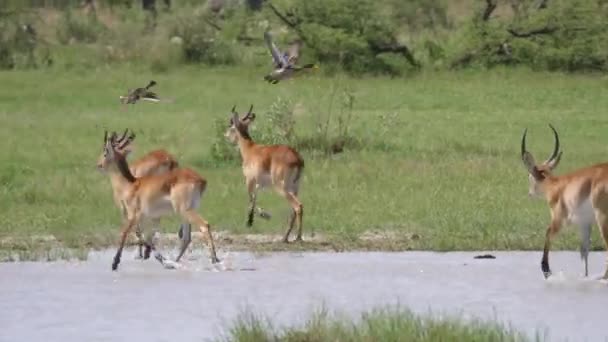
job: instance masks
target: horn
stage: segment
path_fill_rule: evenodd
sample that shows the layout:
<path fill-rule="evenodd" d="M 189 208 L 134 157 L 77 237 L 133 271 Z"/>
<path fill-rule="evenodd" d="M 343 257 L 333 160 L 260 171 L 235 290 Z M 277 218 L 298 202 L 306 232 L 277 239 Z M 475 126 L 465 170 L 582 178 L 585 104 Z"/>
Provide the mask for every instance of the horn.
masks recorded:
<path fill-rule="evenodd" d="M 249 109 L 245 116 L 244 115 L 243 120 L 250 118 L 253 114 L 252 112 L 253 108 L 253 104 L 252 104 Z"/>
<path fill-rule="evenodd" d="M 134 132 L 132 130 L 131 133 L 125 141 L 120 144 L 119 149 L 123 149 L 128 145 L 134 140 L 136 136 Z"/>
<path fill-rule="evenodd" d="M 545 163 L 550 163 L 555 160 L 555 158 L 559 155 L 560 145 L 558 134 L 556 130 L 553 125 L 549 124 L 549 126 L 552 130 L 554 135 L 554 149 L 551 156 L 549 158 Z"/>
<path fill-rule="evenodd" d="M 236 105 L 234 105 L 231 110 L 231 113 L 235 113 L 236 107 Z"/>
<path fill-rule="evenodd" d="M 104 144 L 107 142 L 108 138 L 108 134 L 107 130 L 104 130 Z"/>
<path fill-rule="evenodd" d="M 125 139 L 128 133 L 129 129 L 128 128 L 126 129 L 125 130 L 122 135 L 116 142 L 118 144 L 122 143 Z"/>
<path fill-rule="evenodd" d="M 526 142 L 527 128 L 526 128 L 523 133 L 523 135 L 521 143 L 521 155 L 523 161 L 524 155 L 526 152 Z"/>
<path fill-rule="evenodd" d="M 111 145 L 115 145 L 117 143 L 115 143 L 117 135 L 118 134 L 114 131 L 113 131 L 110 136 L 109 140 L 111 143 Z"/>

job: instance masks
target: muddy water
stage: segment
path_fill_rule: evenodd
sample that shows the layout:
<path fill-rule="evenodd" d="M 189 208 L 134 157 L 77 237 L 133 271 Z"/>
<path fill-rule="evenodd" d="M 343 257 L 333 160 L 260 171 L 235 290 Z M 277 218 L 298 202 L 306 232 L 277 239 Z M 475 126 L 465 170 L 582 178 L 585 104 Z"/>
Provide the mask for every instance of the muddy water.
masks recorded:
<path fill-rule="evenodd" d="M 183 269 L 165 270 L 155 260 L 141 261 L 133 259 L 134 251 L 127 251 L 118 272 L 110 272 L 111 252 L 95 253 L 85 262 L 21 263 L 0 263 L 0 341 L 201 341 L 220 336 L 229 322 L 242 310 L 249 309 L 265 314 L 279 324 L 294 324 L 307 317 L 310 312 L 323 304 L 329 308 L 353 314 L 379 305 L 399 303 L 421 313 L 449 313 L 503 321 L 532 335 L 538 331 L 549 334 L 550 340 L 608 341 L 608 285 L 603 282 L 580 278 L 582 267 L 577 252 L 554 252 L 551 259 L 554 275 L 549 281 L 543 280 L 540 270 L 540 252 L 516 252 L 492 253 L 498 257 L 493 260 L 472 259 L 476 253 L 289 253 L 258 256 L 247 253 L 224 254 L 221 268 L 213 268 L 202 255 L 183 263 Z M 604 266 L 604 253 L 591 253 L 590 266 L 592 275 L 600 275 Z"/>

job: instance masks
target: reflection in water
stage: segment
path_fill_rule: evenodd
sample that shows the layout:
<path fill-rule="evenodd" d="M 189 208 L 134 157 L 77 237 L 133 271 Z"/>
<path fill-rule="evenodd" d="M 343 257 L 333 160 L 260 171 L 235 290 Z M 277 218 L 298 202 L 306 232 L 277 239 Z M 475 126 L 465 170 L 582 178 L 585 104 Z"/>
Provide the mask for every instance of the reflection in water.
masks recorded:
<path fill-rule="evenodd" d="M 218 336 L 238 313 L 247 308 L 266 315 L 278 324 L 300 324 L 312 310 L 322 306 L 354 315 L 377 306 L 400 304 L 420 313 L 439 312 L 510 322 L 512 326 L 531 334 L 548 332 L 552 340 L 604 340 L 606 336 L 605 317 L 608 300 L 608 283 L 580 277 L 582 267 L 576 252 L 553 252 L 551 262 L 555 270 L 553 277 L 545 281 L 540 270 L 540 252 L 492 252 L 496 259 L 473 259 L 478 253 L 443 253 L 417 252 L 395 253 L 281 253 L 257 257 L 253 254 L 233 252 L 219 255 L 223 262 L 217 266 L 209 264 L 207 255 L 201 251 L 186 260 L 176 270 L 167 270 L 154 260 L 142 261 L 133 259 L 126 253 L 118 273 L 109 271 L 113 251 L 92 253 L 87 262 L 21 263 L 0 263 L 0 341 L 129 341 L 138 340 L 167 341 L 197 341 Z M 591 274 L 600 276 L 604 266 L 603 253 L 592 253 L 590 257 Z"/>

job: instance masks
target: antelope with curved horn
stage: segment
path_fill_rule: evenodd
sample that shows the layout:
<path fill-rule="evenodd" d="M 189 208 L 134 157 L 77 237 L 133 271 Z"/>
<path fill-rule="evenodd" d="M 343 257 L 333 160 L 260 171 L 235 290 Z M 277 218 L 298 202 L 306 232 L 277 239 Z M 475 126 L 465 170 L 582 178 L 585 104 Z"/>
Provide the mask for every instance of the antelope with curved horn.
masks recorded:
<path fill-rule="evenodd" d="M 588 256 L 590 245 L 591 227 L 595 221 L 598 226 L 605 243 L 608 248 L 608 163 L 597 164 L 576 170 L 567 174 L 558 176 L 551 174 L 560 161 L 562 153 L 559 146 L 559 135 L 553 126 L 549 125 L 553 132 L 555 141 L 555 146 L 552 154 L 549 159 L 538 166 L 531 153 L 526 150 L 526 140 L 527 128 L 524 132 L 521 143 L 521 158 L 529 174 L 529 196 L 544 196 L 550 206 L 551 220 L 546 232 L 541 268 L 546 279 L 551 275 L 548 257 L 551 241 L 565 222 L 579 225 L 581 236 L 580 254 L 584 264 L 584 274 L 588 277 Z M 608 267 L 604 274 L 603 278 L 608 278 Z"/>
<path fill-rule="evenodd" d="M 249 196 L 249 206 L 247 226 L 251 227 L 253 223 L 254 213 L 256 209 L 262 217 L 270 217 L 262 209 L 256 206 L 257 190 L 271 186 L 288 201 L 292 209 L 289 225 L 282 241 L 286 243 L 297 219 L 298 227 L 296 241 L 302 241 L 303 206 L 298 198 L 299 184 L 304 166 L 304 161 L 297 151 L 287 145 L 259 145 L 255 143 L 249 134 L 248 128 L 255 118 L 252 105 L 247 113 L 241 119 L 235 110 L 236 106 L 232 108 L 229 128 L 225 133 L 225 138 L 238 145 L 242 159 L 242 167 Z"/>
<path fill-rule="evenodd" d="M 139 177 L 149 175 L 161 174 L 177 168 L 179 165 L 175 157 L 163 149 L 160 149 L 152 151 L 133 162 L 129 165 L 131 172 L 135 177 Z M 113 174 L 110 178 L 113 194 L 113 198 L 116 205 L 121 211 L 122 218 L 126 220 L 126 210 L 122 202 L 122 200 L 128 188 L 128 184 L 121 175 Z M 132 139 L 135 135 L 129 135 L 129 131 L 127 128 L 119 139 L 118 137 L 114 142 L 114 148 L 126 157 L 132 152 L 131 145 Z M 143 240 L 143 233 L 141 225 L 137 225 L 135 229 L 135 233 L 138 239 L 138 254 L 139 258 L 147 259 L 150 254 L 150 249 L 146 247 L 146 252 L 142 254 Z M 100 163 L 103 159 L 103 152 L 99 157 Z M 105 148 L 105 142 L 108 138 L 104 136 L 104 150 Z M 181 234 L 184 227 L 181 227 L 180 232 Z"/>
<path fill-rule="evenodd" d="M 195 211 L 199 204 L 207 184 L 206 180 L 193 170 L 185 168 L 175 168 L 165 173 L 135 177 L 129 168 L 124 154 L 117 147 L 116 140 L 117 136 L 115 132 L 108 138 L 106 131 L 104 141 L 104 154 L 98 165 L 102 169 L 111 174 L 112 177 L 122 177 L 126 185 L 122 201 L 124 207 L 126 211 L 126 219 L 121 229 L 120 242 L 112 264 L 112 270 L 116 270 L 119 264 L 126 239 L 130 231 L 144 219 L 150 220 L 154 225 L 158 225 L 161 218 L 172 213 L 178 213 L 185 222 L 199 227 L 209 245 L 211 262 L 215 263 L 219 262 L 216 252 L 209 224 Z M 176 262 L 181 258 L 190 241 L 184 239 Z M 155 257 L 164 265 L 165 259 L 158 251 Z M 147 243 L 146 247 L 155 250 L 154 245 Z M 135 136 L 132 132 L 128 140 L 133 141 Z"/>

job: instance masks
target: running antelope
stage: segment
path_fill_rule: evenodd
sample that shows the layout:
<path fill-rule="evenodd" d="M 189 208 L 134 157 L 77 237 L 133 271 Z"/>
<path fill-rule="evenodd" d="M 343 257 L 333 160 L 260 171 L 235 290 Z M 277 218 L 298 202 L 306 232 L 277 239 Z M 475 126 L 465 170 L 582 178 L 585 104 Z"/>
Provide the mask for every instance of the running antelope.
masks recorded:
<path fill-rule="evenodd" d="M 150 152 L 129 165 L 131 173 L 136 177 L 140 177 L 148 175 L 162 174 L 178 167 L 178 163 L 175 157 L 163 149 L 158 149 Z M 126 219 L 126 209 L 122 203 L 124 197 L 127 193 L 129 184 L 120 174 L 110 174 L 110 179 L 113 192 L 113 198 L 116 205 L 121 211 L 123 219 Z M 128 135 L 130 130 L 126 129 L 122 136 L 114 141 L 114 148 L 126 157 L 132 151 L 131 144 L 134 135 Z M 143 233 L 141 225 L 137 225 L 135 232 L 138 239 L 138 254 L 139 258 L 147 259 L 150 254 L 150 249 L 146 247 L 146 252 L 142 254 L 143 240 Z M 104 156 L 103 151 L 99 158 L 100 166 Z M 105 138 L 104 140 L 104 151 L 105 149 Z"/>
<path fill-rule="evenodd" d="M 112 264 L 112 270 L 117 270 L 126 239 L 131 230 L 143 220 L 150 220 L 154 226 L 158 226 L 161 218 L 172 213 L 178 213 L 186 223 L 200 227 L 199 228 L 209 243 L 211 263 L 219 262 L 216 252 L 209 224 L 195 211 L 199 204 L 207 184 L 206 180 L 194 171 L 186 168 L 175 168 L 165 173 L 135 177 L 129 167 L 124 154 L 117 146 L 116 141 L 117 136 L 114 132 L 108 139 L 107 131 L 104 136 L 104 154 L 98 166 L 107 172 L 113 177 L 121 177 L 125 184 L 124 194 L 122 200 L 126 213 L 126 218 L 121 229 L 120 243 Z M 181 258 L 191 239 L 182 239 L 182 244 L 176 262 Z M 163 265 L 165 260 L 160 253 L 156 252 L 156 257 Z M 147 247 L 155 251 L 155 246 L 147 242 Z M 133 141 L 135 136 L 132 132 L 129 141 Z"/>
<path fill-rule="evenodd" d="M 560 150 L 558 133 L 553 126 L 549 125 L 553 132 L 555 141 L 554 149 L 549 159 L 538 166 L 531 153 L 526 150 L 526 137 L 527 129 L 524 131 L 521 144 L 521 154 L 522 160 L 529 174 L 529 196 L 544 196 L 550 206 L 551 220 L 546 232 L 541 268 L 546 279 L 551 275 L 548 257 L 552 238 L 556 235 L 564 223 L 571 223 L 579 226 L 582 240 L 580 247 L 580 252 L 584 265 L 584 271 L 586 278 L 588 274 L 588 256 L 590 245 L 591 227 L 595 221 L 599 227 L 601 234 L 608 248 L 608 163 L 598 164 L 576 170 L 567 174 L 559 176 L 553 175 L 552 171 L 558 166 L 562 154 Z M 604 274 L 603 279 L 608 278 L 608 267 Z"/>
<path fill-rule="evenodd" d="M 256 207 L 257 191 L 262 188 L 271 186 L 288 201 L 292 211 L 289 226 L 282 241 L 286 243 L 297 219 L 298 223 L 298 229 L 296 241 L 302 241 L 302 229 L 303 207 L 298 198 L 299 182 L 304 166 L 304 161 L 296 150 L 286 145 L 257 145 L 249 135 L 248 128 L 255 118 L 252 105 L 247 113 L 241 119 L 233 106 L 231 112 L 230 125 L 224 136 L 233 143 L 238 144 L 242 160 L 242 167 L 249 196 L 249 207 L 247 223 L 248 227 L 252 227 L 255 209 L 263 217 L 268 218 L 269 216 L 262 208 Z"/>

